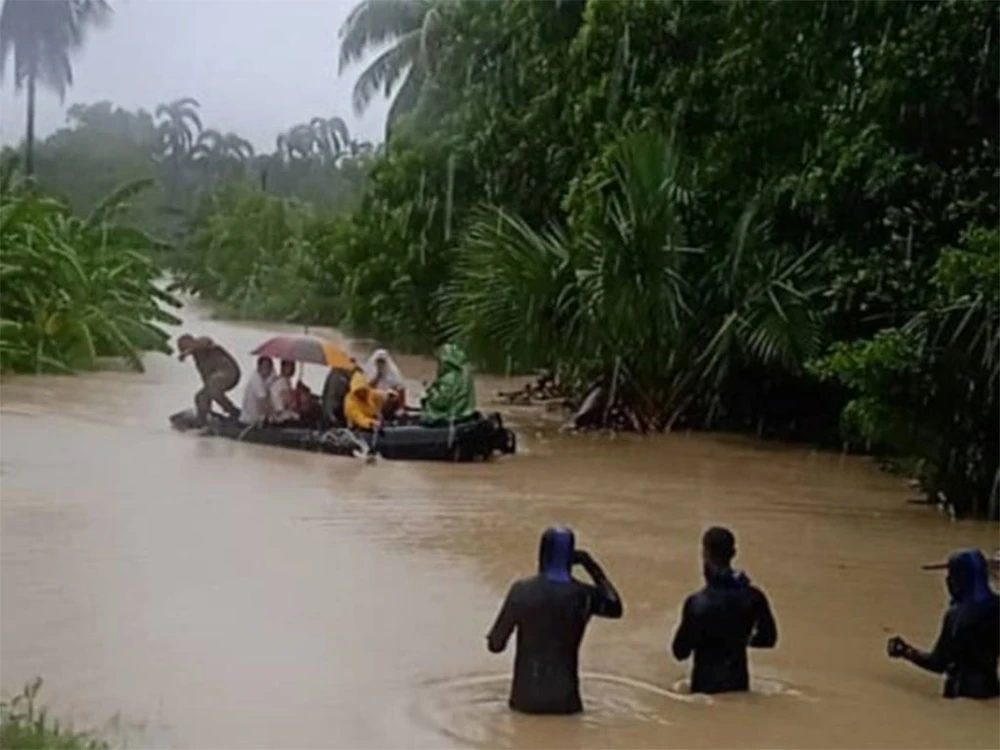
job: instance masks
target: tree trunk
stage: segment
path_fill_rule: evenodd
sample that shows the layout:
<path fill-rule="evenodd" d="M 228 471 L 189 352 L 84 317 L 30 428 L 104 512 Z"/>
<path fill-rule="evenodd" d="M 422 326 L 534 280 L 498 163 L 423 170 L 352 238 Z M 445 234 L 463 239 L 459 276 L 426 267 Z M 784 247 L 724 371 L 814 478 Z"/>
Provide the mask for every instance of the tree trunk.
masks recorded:
<path fill-rule="evenodd" d="M 28 77 L 26 126 L 25 145 L 25 174 L 29 177 L 33 175 L 34 169 L 35 112 L 36 94 L 36 77 L 34 73 L 30 73 Z"/>

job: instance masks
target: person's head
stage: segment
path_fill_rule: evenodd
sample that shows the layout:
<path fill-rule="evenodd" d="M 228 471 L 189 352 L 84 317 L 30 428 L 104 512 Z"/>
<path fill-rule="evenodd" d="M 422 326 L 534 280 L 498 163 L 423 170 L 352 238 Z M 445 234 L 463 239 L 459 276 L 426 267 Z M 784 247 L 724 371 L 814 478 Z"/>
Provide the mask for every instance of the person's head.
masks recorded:
<path fill-rule="evenodd" d="M 468 360 L 463 350 L 458 346 L 452 343 L 446 343 L 439 348 L 437 353 L 438 371 L 440 373 L 451 370 L 461 370 L 468 365 Z"/>
<path fill-rule="evenodd" d="M 539 549 L 539 572 L 549 580 L 565 582 L 570 580 L 575 548 L 575 538 L 571 529 L 564 527 L 550 527 L 542 534 Z"/>
<path fill-rule="evenodd" d="M 261 356 L 257 360 L 256 370 L 261 376 L 266 378 L 271 376 L 274 371 L 273 360 L 269 357 Z"/>
<path fill-rule="evenodd" d="M 702 536 L 702 557 L 704 569 L 707 576 L 715 575 L 729 569 L 736 552 L 735 538 L 731 531 L 722 527 L 711 527 Z"/>
<path fill-rule="evenodd" d="M 283 377 L 292 378 L 295 373 L 296 365 L 294 361 L 288 360 L 282 360 L 280 364 L 280 373 Z"/>
<path fill-rule="evenodd" d="M 188 333 L 185 333 L 178 337 L 177 341 L 177 345 L 179 352 L 183 353 L 191 350 L 196 341 L 195 337 Z"/>
<path fill-rule="evenodd" d="M 388 366 L 388 361 L 389 357 L 388 352 L 384 349 L 378 349 L 373 353 L 372 358 L 376 371 L 379 376 L 384 375 Z"/>
<path fill-rule="evenodd" d="M 953 602 L 960 603 L 968 600 L 975 601 L 983 601 L 989 599 L 991 592 L 988 581 L 988 564 L 985 557 L 979 549 L 967 549 L 952 554 L 948 561 L 946 585 Z"/>

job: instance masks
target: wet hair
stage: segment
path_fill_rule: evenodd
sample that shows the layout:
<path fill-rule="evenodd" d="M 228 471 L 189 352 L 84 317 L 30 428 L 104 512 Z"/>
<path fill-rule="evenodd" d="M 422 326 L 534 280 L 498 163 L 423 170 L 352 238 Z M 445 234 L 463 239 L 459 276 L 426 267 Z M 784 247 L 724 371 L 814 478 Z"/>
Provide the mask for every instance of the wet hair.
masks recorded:
<path fill-rule="evenodd" d="M 257 358 L 256 367 L 258 372 L 264 364 L 267 363 L 273 371 L 273 361 L 271 357 L 263 356 Z"/>
<path fill-rule="evenodd" d="M 282 373 L 287 368 L 291 369 L 290 375 L 294 374 L 295 368 L 295 362 L 290 360 L 281 360 L 280 366 Z"/>
<path fill-rule="evenodd" d="M 735 537 L 731 531 L 722 527 L 710 527 L 702 536 L 702 547 L 708 558 L 716 563 L 727 565 L 732 561 L 736 553 Z"/>
<path fill-rule="evenodd" d="M 542 535 L 539 548 L 539 572 L 549 580 L 564 582 L 571 580 L 571 571 L 575 549 L 575 536 L 570 528 L 560 527 L 549 527 Z"/>
<path fill-rule="evenodd" d="M 180 351 L 184 351 L 190 348 L 195 342 L 195 337 L 188 333 L 184 333 L 177 338 L 177 346 Z"/>

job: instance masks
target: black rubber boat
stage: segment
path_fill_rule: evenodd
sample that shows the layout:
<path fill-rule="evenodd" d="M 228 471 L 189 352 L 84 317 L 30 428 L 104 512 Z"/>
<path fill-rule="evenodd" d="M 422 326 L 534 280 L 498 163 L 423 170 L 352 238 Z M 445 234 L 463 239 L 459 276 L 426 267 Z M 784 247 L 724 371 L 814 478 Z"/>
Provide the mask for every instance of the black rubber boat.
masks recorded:
<path fill-rule="evenodd" d="M 499 414 L 493 413 L 449 426 L 426 427 L 415 424 L 385 426 L 380 432 L 374 445 L 375 453 L 386 459 L 395 460 L 462 461 L 490 460 L 495 454 L 512 454 L 516 452 L 516 435 L 505 427 Z M 344 428 L 319 429 L 270 425 L 250 426 L 212 414 L 205 426 L 198 427 L 194 410 L 186 410 L 170 416 L 171 426 L 181 431 L 195 430 L 204 435 L 223 437 L 248 442 L 337 455 L 351 455 L 372 450 L 373 434 Z"/>

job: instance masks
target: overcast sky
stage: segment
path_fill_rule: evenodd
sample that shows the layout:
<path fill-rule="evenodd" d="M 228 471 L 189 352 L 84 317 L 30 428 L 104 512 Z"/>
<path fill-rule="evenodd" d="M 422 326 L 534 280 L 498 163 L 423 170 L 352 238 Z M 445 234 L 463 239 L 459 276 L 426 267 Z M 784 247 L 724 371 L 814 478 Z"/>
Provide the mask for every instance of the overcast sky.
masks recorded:
<path fill-rule="evenodd" d="M 353 114 L 350 92 L 360 68 L 349 68 L 343 77 L 337 76 L 338 30 L 356 0 L 110 0 L 115 12 L 108 27 L 90 32 L 85 47 L 73 60 L 74 85 L 68 92 L 63 106 L 55 95 L 41 89 L 38 96 L 36 130 L 42 138 L 65 123 L 65 107 L 77 102 L 91 103 L 107 99 L 128 109 L 143 107 L 152 112 L 159 103 L 190 95 L 200 102 L 204 127 L 238 132 L 259 150 L 272 151 L 277 134 L 316 116 L 344 118 L 353 136 L 364 140 L 381 141 L 388 104 L 379 97 L 360 119 Z M 16 143 L 23 137 L 25 94 L 13 92 L 11 58 L 0 87 L 0 142 Z"/>

